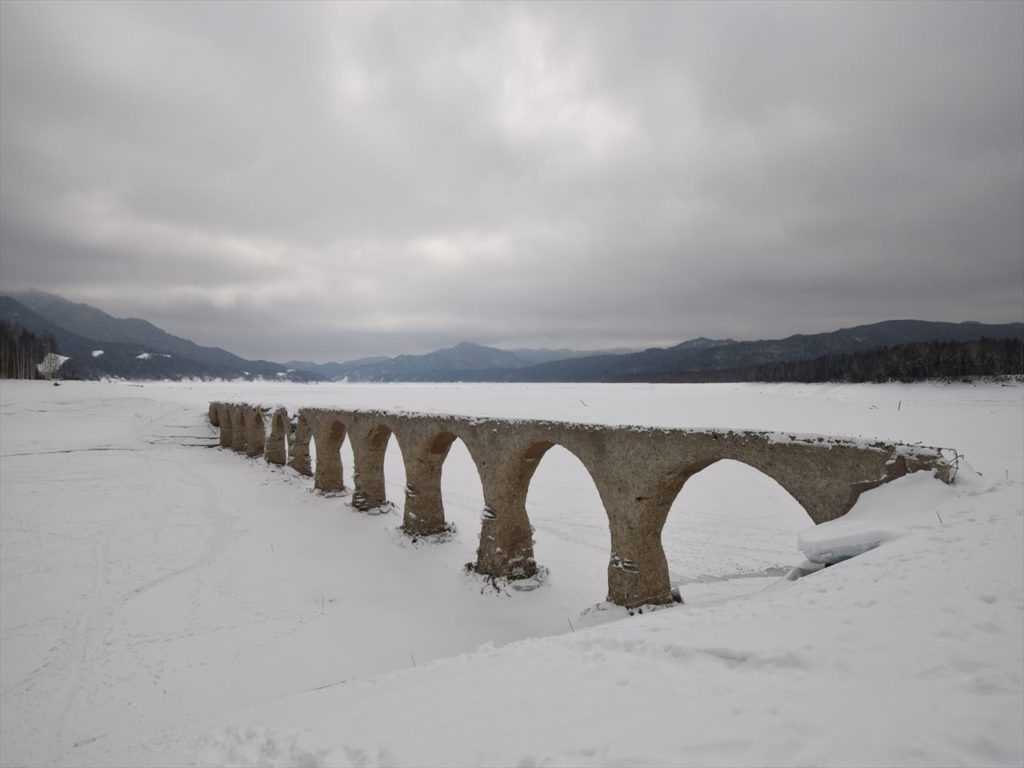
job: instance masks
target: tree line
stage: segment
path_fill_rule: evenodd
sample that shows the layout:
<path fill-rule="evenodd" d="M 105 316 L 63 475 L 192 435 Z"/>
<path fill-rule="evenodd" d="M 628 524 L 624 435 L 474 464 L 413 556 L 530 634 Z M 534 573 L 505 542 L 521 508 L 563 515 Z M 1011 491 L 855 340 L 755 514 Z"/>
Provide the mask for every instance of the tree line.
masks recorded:
<path fill-rule="evenodd" d="M 1024 376 L 1024 339 L 983 339 L 965 342 L 949 341 L 919 342 L 873 349 L 851 354 L 829 355 L 807 360 L 780 361 L 733 369 L 683 372 L 658 379 L 662 381 L 689 382 L 847 382 L 851 383 L 900 381 L 909 382 L 930 379 L 958 379 L 976 376 Z"/>
<path fill-rule="evenodd" d="M 0 321 L 0 378 L 27 379 L 35 379 L 44 378 L 37 367 L 49 352 L 57 352 L 57 346 L 53 337 L 49 334 L 38 336 L 20 326 Z"/>

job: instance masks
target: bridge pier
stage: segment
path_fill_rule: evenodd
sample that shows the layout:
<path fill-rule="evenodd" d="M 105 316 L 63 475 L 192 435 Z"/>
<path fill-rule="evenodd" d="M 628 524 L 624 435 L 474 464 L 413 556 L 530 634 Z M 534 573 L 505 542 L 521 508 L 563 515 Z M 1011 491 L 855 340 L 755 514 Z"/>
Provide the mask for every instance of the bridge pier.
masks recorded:
<path fill-rule="evenodd" d="M 608 601 L 629 608 L 650 604 L 666 604 L 672 601 L 668 565 L 661 538 L 661 533 L 669 508 L 653 509 L 640 502 L 619 497 L 605 502 L 610 522 L 611 552 L 608 568 Z"/>
<path fill-rule="evenodd" d="M 246 428 L 243 410 L 245 406 L 238 405 L 234 405 L 230 407 L 231 431 L 232 438 L 231 449 L 237 452 L 245 452 L 246 446 Z"/>
<path fill-rule="evenodd" d="M 245 407 L 243 414 L 246 425 L 246 452 L 249 457 L 257 458 L 263 455 L 266 441 L 266 432 L 261 409 L 254 405 Z"/>
<path fill-rule="evenodd" d="M 403 456 L 406 473 L 406 483 L 402 530 L 414 536 L 426 536 L 441 533 L 448 529 L 444 513 L 441 490 L 441 472 L 443 463 L 455 438 L 454 434 L 444 433 L 433 438 L 422 439 L 418 436 L 403 441 Z"/>
<path fill-rule="evenodd" d="M 353 491 L 351 503 L 354 508 L 364 512 L 382 507 L 387 503 L 385 486 L 384 463 L 388 442 L 392 435 L 391 431 L 384 425 L 376 425 L 367 429 L 364 425 L 348 430 L 353 452 Z"/>
<path fill-rule="evenodd" d="M 305 416 L 300 412 L 297 417 L 294 431 L 289 431 L 289 454 L 288 465 L 297 472 L 302 475 L 309 477 L 313 474 L 311 464 L 309 445 L 311 437 L 311 432 L 309 423 Z"/>
<path fill-rule="evenodd" d="M 286 409 L 278 408 L 274 412 L 271 418 L 271 431 L 265 442 L 265 458 L 268 463 L 281 466 L 286 465 L 287 457 L 286 435 L 288 430 L 288 419 Z"/>
<path fill-rule="evenodd" d="M 474 569 L 479 573 L 498 578 L 519 579 L 533 577 L 537 572 L 538 566 L 534 556 L 533 529 L 525 506 L 530 481 L 542 457 L 553 444 L 543 439 L 516 437 L 514 432 L 493 428 L 482 436 L 478 450 L 486 457 L 482 462 L 481 477 L 485 505 L 481 515 L 481 532 Z"/>
<path fill-rule="evenodd" d="M 322 493 L 338 493 L 344 490 L 343 473 L 342 463 L 340 457 L 340 449 L 345 437 L 346 429 L 344 424 L 338 420 L 333 420 L 313 432 L 313 437 L 316 447 L 316 463 L 314 475 L 314 488 Z"/>
<path fill-rule="evenodd" d="M 517 579 L 528 578 L 537 573 L 537 564 L 534 557 L 533 540 L 533 530 L 526 511 L 525 501 L 527 488 L 506 479 L 486 478 L 483 480 L 485 505 L 481 515 L 481 527 L 479 544 L 474 569 L 479 573 L 499 578 Z"/>
<path fill-rule="evenodd" d="M 231 419 L 229 406 L 219 402 L 217 405 L 218 423 L 220 428 L 219 439 L 220 446 L 226 448 L 231 448 L 233 444 L 233 436 Z"/>

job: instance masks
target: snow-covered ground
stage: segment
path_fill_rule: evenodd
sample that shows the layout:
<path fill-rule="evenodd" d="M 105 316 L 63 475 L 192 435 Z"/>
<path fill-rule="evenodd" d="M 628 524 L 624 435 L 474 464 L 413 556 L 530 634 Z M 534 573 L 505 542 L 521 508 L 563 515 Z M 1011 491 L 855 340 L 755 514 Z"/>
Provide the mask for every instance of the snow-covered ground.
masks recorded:
<path fill-rule="evenodd" d="M 845 386 L 793 385 L 371 385 L 62 383 L 3 381 L 0 390 L 0 757 L 2 765 L 1020 765 L 1024 760 L 1024 390 L 1020 384 Z M 692 478 L 674 504 L 664 535 L 673 580 L 681 586 L 686 605 L 632 616 L 603 604 L 609 539 L 603 511 L 587 473 L 571 454 L 554 448 L 542 460 L 528 497 L 538 560 L 550 569 L 548 581 L 535 591 L 495 593 L 461 569 L 474 555 L 482 499 L 474 468 L 461 442 L 454 445 L 442 475 L 446 510 L 459 529 L 450 543 L 413 546 L 396 531 L 400 513 L 369 517 L 311 491 L 311 480 L 216 447 L 205 406 L 212 399 L 560 419 L 596 423 L 765 429 L 885 438 L 958 449 L 968 462 L 954 487 L 917 474 L 861 496 L 847 528 L 825 538 L 780 486 L 747 466 L 723 461 Z M 794 582 L 779 576 L 805 558 L 796 544 L 819 549 L 865 538 L 865 527 L 885 541 L 877 548 Z M 390 445 L 386 462 L 390 497 L 400 504 L 404 479 L 398 446 Z M 342 456 L 350 486 L 351 456 L 346 442 Z"/>

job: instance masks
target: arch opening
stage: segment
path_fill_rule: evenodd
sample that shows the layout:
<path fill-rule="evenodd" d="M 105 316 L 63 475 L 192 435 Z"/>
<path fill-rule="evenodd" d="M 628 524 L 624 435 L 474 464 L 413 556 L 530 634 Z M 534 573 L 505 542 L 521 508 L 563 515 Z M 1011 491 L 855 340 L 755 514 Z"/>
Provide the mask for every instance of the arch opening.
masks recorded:
<path fill-rule="evenodd" d="M 693 465 L 684 471 L 661 533 L 661 538 L 668 564 L 671 586 L 679 591 L 686 602 L 706 602 L 754 592 L 775 581 L 804 559 L 796 544 L 798 533 L 814 523 L 800 503 L 773 478 L 753 466 L 731 459 L 714 459 Z"/>
<path fill-rule="evenodd" d="M 434 439 L 430 449 L 437 455 L 443 454 L 440 482 L 444 517 L 446 523 L 452 530 L 450 543 L 464 563 L 475 561 L 479 541 L 484 498 L 482 482 L 476 463 L 464 441 L 451 433 L 443 433 Z"/>
<path fill-rule="evenodd" d="M 355 466 L 353 450 L 350 437 L 346 434 L 342 440 L 339 450 L 340 459 L 342 471 L 342 478 L 343 492 L 349 491 L 355 487 L 354 478 L 354 470 Z"/>
<path fill-rule="evenodd" d="M 533 532 L 534 559 L 538 566 L 557 575 L 559 589 L 569 592 L 582 605 L 602 601 L 608 591 L 607 570 L 611 546 L 611 537 L 607 514 L 593 478 L 583 463 L 574 453 L 558 444 L 538 443 L 530 447 L 523 456 L 524 468 L 527 472 L 526 512 Z"/>
<path fill-rule="evenodd" d="M 382 425 L 374 430 L 374 439 L 382 441 L 384 454 L 383 465 L 386 504 L 382 511 L 394 512 L 401 516 L 404 509 L 405 500 L 406 476 L 404 457 L 399 441 L 387 427 Z"/>

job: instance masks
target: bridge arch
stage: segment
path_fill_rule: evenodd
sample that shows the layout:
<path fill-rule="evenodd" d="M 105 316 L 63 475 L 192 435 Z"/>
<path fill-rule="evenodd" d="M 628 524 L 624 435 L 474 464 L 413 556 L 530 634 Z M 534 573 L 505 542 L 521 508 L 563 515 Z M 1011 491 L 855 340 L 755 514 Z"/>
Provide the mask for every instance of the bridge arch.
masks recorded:
<path fill-rule="evenodd" d="M 524 578 L 536 575 L 538 567 L 534 550 L 534 529 L 529 517 L 526 504 L 531 481 L 543 457 L 555 446 L 573 456 L 582 464 L 590 480 L 595 481 L 595 471 L 585 451 L 581 451 L 571 435 L 554 434 L 549 429 L 515 431 L 506 429 L 492 431 L 490 450 L 491 466 L 482 467 L 485 505 L 475 568 L 478 572 L 497 577 Z"/>
<path fill-rule="evenodd" d="M 570 434 L 561 438 L 555 437 L 551 439 L 539 439 L 529 443 L 525 449 L 518 452 L 518 465 L 521 476 L 528 487 L 541 461 L 553 447 L 569 454 L 579 462 L 585 470 L 590 481 L 598 488 L 596 478 L 601 472 L 600 467 L 595 467 L 591 458 Z"/>
<path fill-rule="evenodd" d="M 451 526 L 445 515 L 442 485 L 443 467 L 454 443 L 457 439 L 466 447 L 481 485 L 486 488 L 483 469 L 487 466 L 481 460 L 478 449 L 471 437 L 465 430 L 438 424 L 426 430 L 405 430 L 396 426 L 395 435 L 402 453 L 405 466 L 406 482 L 402 529 L 412 536 L 435 535 L 450 530 Z"/>
<path fill-rule="evenodd" d="M 783 489 L 811 519 L 811 513 L 799 499 L 797 495 L 801 490 L 797 487 L 790 487 L 790 479 L 785 471 L 780 471 L 776 462 L 763 460 L 757 456 L 744 456 L 727 453 L 719 453 L 698 458 L 684 463 L 668 475 L 660 492 L 669 496 L 669 506 L 676 499 L 690 479 L 701 472 L 721 462 L 735 462 L 750 468 L 767 477 Z"/>
<path fill-rule="evenodd" d="M 606 595 L 605 572 L 610 554 L 610 528 L 608 516 L 592 471 L 572 447 L 559 442 L 544 441 L 530 446 L 523 456 L 524 463 L 529 463 L 524 502 L 525 512 L 532 535 L 532 556 L 538 568 L 544 568 L 556 573 L 562 587 L 576 590 L 580 598 L 593 603 Z"/>
<path fill-rule="evenodd" d="M 670 583 L 673 588 L 702 581 L 699 596 L 717 593 L 711 581 L 761 575 L 767 577 L 779 575 L 803 559 L 795 543 L 798 533 L 814 524 L 809 513 L 791 493 L 772 476 L 752 464 L 728 458 L 719 458 L 690 473 L 670 503 L 659 535 L 668 565 Z M 733 581 L 728 591 L 758 588 L 763 582 L 756 581 Z"/>
<path fill-rule="evenodd" d="M 648 454 L 642 470 L 629 477 L 609 466 L 612 482 L 604 475 L 599 482 L 612 529 L 612 555 L 609 566 L 609 600 L 627 606 L 671 601 L 671 580 L 663 538 L 663 530 L 672 504 L 691 478 L 724 460 L 739 462 L 777 484 L 815 524 L 838 517 L 850 509 L 861 490 L 884 482 L 891 472 L 895 477 L 902 469 L 896 460 L 885 465 L 863 449 L 835 446 L 823 450 L 783 443 L 766 445 L 760 436 L 754 440 L 737 440 L 733 434 L 702 433 L 699 441 L 683 438 L 676 447 L 668 443 L 661 455 Z M 851 484 L 852 478 L 872 475 L 862 466 L 870 463 L 882 468 L 882 480 Z M 627 445 L 616 447 L 620 464 L 638 466 L 626 458 Z M 851 465 L 851 453 L 861 466 Z"/>

